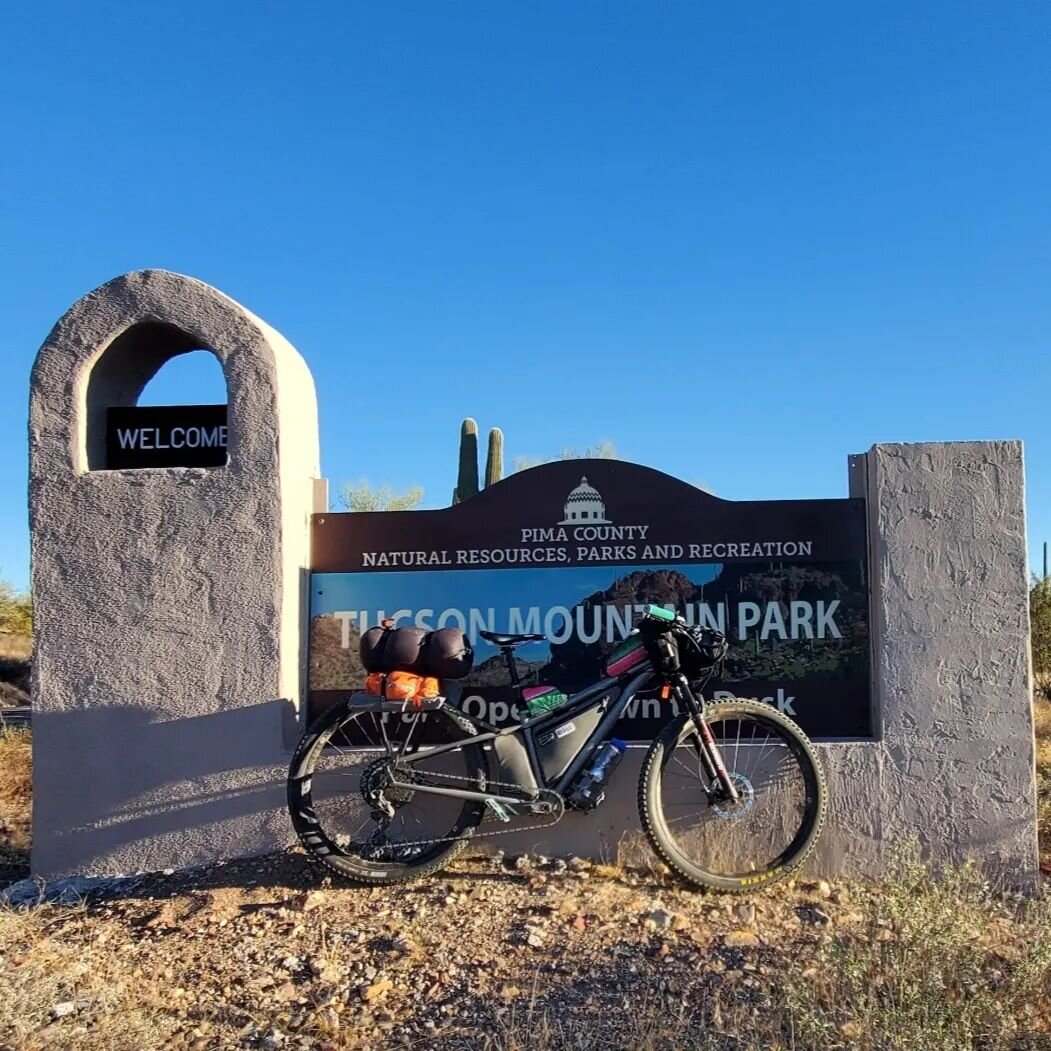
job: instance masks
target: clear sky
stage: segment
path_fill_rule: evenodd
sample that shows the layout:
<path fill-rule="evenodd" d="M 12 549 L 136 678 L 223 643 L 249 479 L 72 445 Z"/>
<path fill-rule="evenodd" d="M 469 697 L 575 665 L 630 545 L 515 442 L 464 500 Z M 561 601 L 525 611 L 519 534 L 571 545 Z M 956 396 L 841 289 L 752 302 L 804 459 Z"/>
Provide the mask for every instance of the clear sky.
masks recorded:
<path fill-rule="evenodd" d="M 53 322 L 77 297 L 124 270 L 158 266 L 198 276 L 238 299 L 285 334 L 309 361 L 319 389 L 324 473 L 332 480 L 424 485 L 430 507 L 447 504 L 455 481 L 458 427 L 464 415 L 504 429 L 510 458 L 613 440 L 622 456 L 704 485 L 727 499 L 845 496 L 847 455 L 881 441 L 1016 438 L 1026 441 L 1031 552 L 1051 533 L 1051 7 L 1044 2 L 806 3 L 539 2 L 85 3 L 6 4 L 0 28 L 0 383 L 7 411 L 0 415 L 0 573 L 23 584 L 29 567 L 25 493 L 27 380 L 35 351 Z M 153 401 L 210 401 L 217 390 L 187 361 L 149 393 Z"/>

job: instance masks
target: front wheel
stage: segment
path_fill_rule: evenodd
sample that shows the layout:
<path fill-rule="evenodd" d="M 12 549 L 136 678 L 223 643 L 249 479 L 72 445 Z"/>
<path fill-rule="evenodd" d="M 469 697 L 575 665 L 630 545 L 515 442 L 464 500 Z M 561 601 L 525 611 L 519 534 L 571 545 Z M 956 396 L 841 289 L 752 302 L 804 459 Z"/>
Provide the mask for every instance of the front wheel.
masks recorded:
<path fill-rule="evenodd" d="M 640 773 L 639 804 L 643 827 L 655 851 L 674 871 L 696 885 L 726 892 L 749 892 L 781 880 L 806 860 L 822 828 L 825 812 L 825 785 L 811 742 L 794 722 L 765 703 L 733 700 L 705 707 L 705 720 L 740 799 L 726 799 L 717 782 L 710 782 L 701 759 L 701 741 L 692 719 L 687 714 L 671 721 L 651 746 Z"/>

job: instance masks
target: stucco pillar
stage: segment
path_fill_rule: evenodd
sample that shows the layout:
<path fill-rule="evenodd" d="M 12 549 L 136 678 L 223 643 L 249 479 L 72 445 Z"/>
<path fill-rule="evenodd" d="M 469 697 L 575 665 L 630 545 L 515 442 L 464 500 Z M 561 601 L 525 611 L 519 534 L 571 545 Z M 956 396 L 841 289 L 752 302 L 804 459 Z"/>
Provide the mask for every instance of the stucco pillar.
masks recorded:
<path fill-rule="evenodd" d="M 882 739 L 876 744 L 822 745 L 830 780 L 832 814 L 821 853 L 826 869 L 876 875 L 883 871 L 892 852 L 906 840 L 917 840 L 928 859 L 955 863 L 972 857 L 1014 885 L 1034 885 L 1038 870 L 1023 458 L 1021 442 L 1001 441 L 874 446 L 867 454 L 850 458 L 852 495 L 865 495 L 868 502 L 872 588 L 873 684 Z"/>
<path fill-rule="evenodd" d="M 309 518 L 319 463 L 316 400 L 312 378 L 303 359 L 279 334 L 231 299 L 197 280 L 164 271 L 142 271 L 119 277 L 82 298 L 58 322 L 39 351 L 33 372 L 30 411 L 30 502 L 36 642 L 34 680 L 34 874 L 47 877 L 76 873 L 114 873 L 194 864 L 274 849 L 291 839 L 283 802 L 286 749 L 298 732 L 296 716 L 305 687 L 305 597 L 309 560 Z M 210 349 L 222 366 L 228 389 L 229 462 L 222 467 L 105 470 L 103 440 L 106 408 L 133 404 L 148 381 L 169 358 L 196 348 Z"/>

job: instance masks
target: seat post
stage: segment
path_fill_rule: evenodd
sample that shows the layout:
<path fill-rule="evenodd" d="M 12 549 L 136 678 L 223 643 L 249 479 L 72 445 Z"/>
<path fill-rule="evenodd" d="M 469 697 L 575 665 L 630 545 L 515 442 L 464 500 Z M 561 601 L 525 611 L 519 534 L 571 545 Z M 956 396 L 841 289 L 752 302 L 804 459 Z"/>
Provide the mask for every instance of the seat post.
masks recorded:
<path fill-rule="evenodd" d="M 514 646 L 502 646 L 501 650 L 504 656 L 508 669 L 510 680 L 510 684 L 516 688 L 520 685 L 516 662 L 514 658 Z"/>

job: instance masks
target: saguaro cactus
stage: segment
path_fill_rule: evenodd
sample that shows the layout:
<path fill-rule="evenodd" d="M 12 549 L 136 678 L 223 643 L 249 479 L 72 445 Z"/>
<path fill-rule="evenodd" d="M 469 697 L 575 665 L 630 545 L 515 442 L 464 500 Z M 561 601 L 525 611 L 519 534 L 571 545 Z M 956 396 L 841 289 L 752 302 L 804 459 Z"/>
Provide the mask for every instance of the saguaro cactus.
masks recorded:
<path fill-rule="evenodd" d="M 453 498 L 454 504 L 465 500 L 478 493 L 479 489 L 478 464 L 478 424 L 470 417 L 462 422 L 460 437 L 458 479 Z"/>
<path fill-rule="evenodd" d="M 503 434 L 499 428 L 492 428 L 489 433 L 487 458 L 485 474 L 485 484 L 487 488 L 503 478 Z"/>

